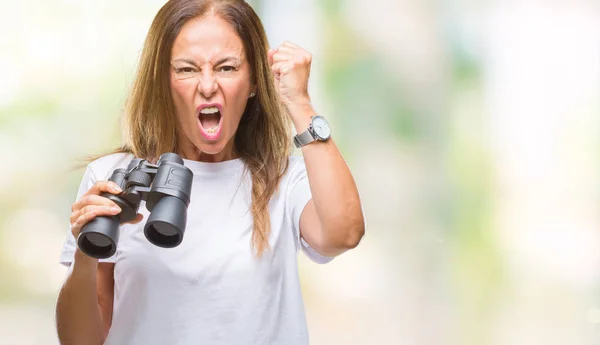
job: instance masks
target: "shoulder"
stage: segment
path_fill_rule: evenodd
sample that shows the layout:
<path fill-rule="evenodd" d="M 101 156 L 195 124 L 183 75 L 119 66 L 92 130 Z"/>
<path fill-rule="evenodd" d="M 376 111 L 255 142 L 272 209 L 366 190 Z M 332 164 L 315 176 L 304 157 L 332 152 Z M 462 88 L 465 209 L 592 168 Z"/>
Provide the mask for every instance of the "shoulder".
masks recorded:
<path fill-rule="evenodd" d="M 125 168 L 133 158 L 133 155 L 128 153 L 114 153 L 99 158 L 89 163 L 88 168 L 90 171 L 97 179 L 102 180 L 108 179 L 114 170 L 118 168 Z"/>
<path fill-rule="evenodd" d="M 306 169 L 304 159 L 302 156 L 289 156 L 288 159 L 288 165 L 287 174 L 293 173 L 298 171 L 299 170 L 304 170 Z"/>
<path fill-rule="evenodd" d="M 288 156 L 288 164 L 286 172 L 283 176 L 282 183 L 287 185 L 291 184 L 295 184 L 298 180 L 303 178 L 306 174 L 306 168 L 304 158 L 301 156 Z"/>

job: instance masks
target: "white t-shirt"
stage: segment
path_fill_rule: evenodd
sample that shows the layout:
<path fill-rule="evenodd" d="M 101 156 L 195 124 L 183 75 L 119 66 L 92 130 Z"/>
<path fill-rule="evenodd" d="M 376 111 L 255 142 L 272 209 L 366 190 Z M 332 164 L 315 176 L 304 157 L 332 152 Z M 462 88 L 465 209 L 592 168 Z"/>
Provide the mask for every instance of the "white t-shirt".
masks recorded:
<path fill-rule="evenodd" d="M 299 221 L 302 210 L 311 197 L 304 160 L 300 157 L 291 156 L 289 167 L 269 205 L 271 232 L 269 239 L 271 250 L 266 252 L 260 260 L 256 258 L 250 247 L 252 230 L 251 201 L 251 180 L 240 158 L 215 164 L 184 160 L 184 164 L 193 171 L 194 175 L 186 229 L 182 243 L 174 248 L 160 248 L 150 243 L 143 234 L 144 221 L 138 224 L 121 226 L 117 252 L 113 257 L 99 261 L 114 262 L 114 303 L 112 323 L 105 345 L 148 345 L 159 344 L 180 345 L 205 344 L 218 345 L 251 344 L 260 345 L 271 344 L 308 345 L 308 336 L 297 266 L 297 254 L 300 249 L 314 262 L 325 263 L 333 259 L 317 254 L 299 235 Z M 133 155 L 113 154 L 90 163 L 85 172 L 78 193 L 78 199 L 98 180 L 107 180 L 114 169 L 127 166 Z M 69 265 L 73 260 L 76 243 L 69 230 L 60 258 L 62 264 Z M 147 219 L 149 214 L 142 201 L 139 212 Z"/>

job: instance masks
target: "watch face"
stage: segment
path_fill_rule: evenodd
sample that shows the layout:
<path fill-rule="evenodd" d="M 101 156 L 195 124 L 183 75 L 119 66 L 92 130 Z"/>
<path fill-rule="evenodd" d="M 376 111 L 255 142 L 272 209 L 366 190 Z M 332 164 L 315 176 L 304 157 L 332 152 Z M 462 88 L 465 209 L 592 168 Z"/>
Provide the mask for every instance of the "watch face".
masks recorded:
<path fill-rule="evenodd" d="M 312 127 L 314 132 L 320 139 L 325 140 L 329 138 L 331 133 L 330 132 L 330 128 L 328 123 L 323 116 L 314 116 L 312 122 Z"/>

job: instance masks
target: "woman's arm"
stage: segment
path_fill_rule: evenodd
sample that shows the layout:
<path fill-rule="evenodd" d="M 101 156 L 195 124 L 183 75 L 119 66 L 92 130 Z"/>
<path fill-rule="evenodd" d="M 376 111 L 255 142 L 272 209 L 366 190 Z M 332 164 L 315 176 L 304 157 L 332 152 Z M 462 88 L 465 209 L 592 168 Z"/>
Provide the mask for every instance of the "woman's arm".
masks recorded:
<path fill-rule="evenodd" d="M 365 224 L 360 199 L 354 179 L 342 155 L 331 137 L 327 142 L 314 142 L 302 147 L 312 198 L 305 207 L 300 218 L 300 232 L 305 241 L 316 251 L 322 255 L 332 257 L 357 246 L 365 232 Z M 294 124 L 299 134 L 308 128 L 311 116 L 316 115 L 310 104 L 305 107 L 296 109 L 292 108 L 288 109 L 294 112 Z"/>
<path fill-rule="evenodd" d="M 358 244 L 365 231 L 364 218 L 356 185 L 347 165 L 333 140 L 323 142 L 315 142 L 305 145 L 302 149 L 306 166 L 312 198 L 305 207 L 300 217 L 300 232 L 305 241 L 319 254 L 327 256 L 336 256 Z M 291 118 L 298 133 L 304 132 L 308 127 L 312 116 L 316 114 L 311 105 L 308 89 L 308 84 L 312 59 L 312 55 L 300 47 L 290 42 L 284 42 L 281 46 L 268 51 L 269 62 L 275 78 L 275 85 L 284 106 Z"/>
<path fill-rule="evenodd" d="M 59 340 L 61 345 L 103 345 L 111 323 L 113 303 L 114 271 L 114 263 L 100 263 L 77 250 L 71 273 L 66 280 L 59 293 L 56 308 L 56 321 Z"/>

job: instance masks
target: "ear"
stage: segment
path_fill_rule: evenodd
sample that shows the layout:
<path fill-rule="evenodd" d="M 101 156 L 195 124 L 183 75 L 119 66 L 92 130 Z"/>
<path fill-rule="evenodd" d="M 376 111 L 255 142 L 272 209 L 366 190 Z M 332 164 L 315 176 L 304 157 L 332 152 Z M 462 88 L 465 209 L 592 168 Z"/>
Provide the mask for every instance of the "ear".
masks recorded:
<path fill-rule="evenodd" d="M 251 88 L 249 96 L 249 98 L 251 98 L 255 97 L 255 96 L 257 92 L 257 86 L 255 85 L 254 84 Z"/>

